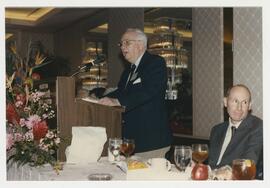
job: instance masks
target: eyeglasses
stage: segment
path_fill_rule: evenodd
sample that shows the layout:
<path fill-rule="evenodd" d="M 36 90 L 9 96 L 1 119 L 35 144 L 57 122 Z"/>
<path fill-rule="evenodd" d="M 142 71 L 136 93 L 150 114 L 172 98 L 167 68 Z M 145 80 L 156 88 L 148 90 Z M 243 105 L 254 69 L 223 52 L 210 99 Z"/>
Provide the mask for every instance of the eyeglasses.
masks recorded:
<path fill-rule="evenodd" d="M 124 41 L 120 41 L 118 44 L 119 47 L 126 46 L 127 47 L 131 45 L 133 43 L 131 42 L 142 41 L 140 40 L 122 40 Z"/>

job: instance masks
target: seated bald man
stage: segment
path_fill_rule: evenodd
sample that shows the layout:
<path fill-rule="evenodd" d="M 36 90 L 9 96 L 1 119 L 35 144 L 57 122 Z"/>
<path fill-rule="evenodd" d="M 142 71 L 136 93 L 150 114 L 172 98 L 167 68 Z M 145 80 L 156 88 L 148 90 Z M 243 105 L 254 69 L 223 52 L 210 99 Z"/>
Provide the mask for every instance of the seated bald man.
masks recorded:
<path fill-rule="evenodd" d="M 262 162 L 263 140 L 263 121 L 259 118 L 251 114 L 250 115 L 251 107 L 251 93 L 247 86 L 240 84 L 233 86 L 229 89 L 225 98 L 224 99 L 224 105 L 227 109 L 229 119 L 226 121 L 213 127 L 211 131 L 210 138 L 209 160 L 209 165 L 213 168 L 218 168 L 227 165 L 231 166 L 234 159 L 250 159 L 254 160 L 257 165 Z M 262 169 L 257 169 L 257 174 L 261 173 Z"/>

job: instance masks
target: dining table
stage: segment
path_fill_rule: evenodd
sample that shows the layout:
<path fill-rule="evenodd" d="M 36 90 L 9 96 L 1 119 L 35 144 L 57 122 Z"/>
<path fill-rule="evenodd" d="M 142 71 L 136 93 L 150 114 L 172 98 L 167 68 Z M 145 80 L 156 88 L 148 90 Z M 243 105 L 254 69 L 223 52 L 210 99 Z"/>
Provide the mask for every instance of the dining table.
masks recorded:
<path fill-rule="evenodd" d="M 91 179 L 89 177 L 94 174 L 107 174 L 111 176 L 108 180 L 116 181 L 137 180 L 141 181 L 148 180 L 170 180 L 168 181 L 177 180 L 190 180 L 191 167 L 188 167 L 185 172 L 180 172 L 172 163 L 172 167 L 170 171 L 158 172 L 150 167 L 142 169 L 138 169 L 128 170 L 121 167 L 121 165 L 113 164 L 108 161 L 108 157 L 101 157 L 97 162 L 82 164 L 62 163 L 62 170 L 56 172 L 51 165 L 47 164 L 43 166 L 37 167 L 32 167 L 26 164 L 22 166 L 20 166 L 16 163 L 7 164 L 7 181 L 88 181 Z M 124 165 L 124 162 L 120 163 Z"/>

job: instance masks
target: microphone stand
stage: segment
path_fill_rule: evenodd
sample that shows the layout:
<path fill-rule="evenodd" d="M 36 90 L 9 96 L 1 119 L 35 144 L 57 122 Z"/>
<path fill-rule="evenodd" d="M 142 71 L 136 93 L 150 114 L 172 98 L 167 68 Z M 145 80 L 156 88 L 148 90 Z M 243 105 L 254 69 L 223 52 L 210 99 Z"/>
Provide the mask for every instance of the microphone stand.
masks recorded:
<path fill-rule="evenodd" d="M 102 57 L 98 57 L 98 58 L 91 62 L 90 60 L 90 63 L 87 65 L 83 65 L 86 67 L 80 67 L 79 65 L 79 69 L 75 70 L 77 71 L 73 73 L 70 77 L 73 77 L 79 73 L 82 72 L 81 70 L 87 71 L 85 70 L 90 70 L 93 65 L 98 64 L 106 60 L 104 59 L 103 55 Z M 100 65 L 99 68 L 100 70 Z"/>
<path fill-rule="evenodd" d="M 97 88 L 93 89 L 90 91 L 89 90 L 89 94 L 94 93 L 98 98 L 102 97 L 104 92 L 105 92 L 105 88 L 99 88 L 100 82 L 101 71 L 100 67 L 99 63 L 103 62 L 104 60 L 105 62 L 105 58 L 102 56 L 103 57 L 99 57 L 93 61 L 88 64 L 85 65 L 81 67 L 79 65 L 78 69 L 69 77 L 73 77 L 82 72 L 85 72 L 90 70 L 92 66 L 97 65 L 99 65 L 98 68 L 98 77 L 97 84 Z"/>
<path fill-rule="evenodd" d="M 69 77 L 73 77 L 82 72 L 86 72 L 81 70 L 84 70 L 82 69 L 78 69 Z"/>
<path fill-rule="evenodd" d="M 90 70 L 92 66 L 88 66 L 90 67 L 81 67 L 80 69 L 80 67 L 69 77 L 74 77 L 76 75 L 80 73 L 85 72 Z"/>

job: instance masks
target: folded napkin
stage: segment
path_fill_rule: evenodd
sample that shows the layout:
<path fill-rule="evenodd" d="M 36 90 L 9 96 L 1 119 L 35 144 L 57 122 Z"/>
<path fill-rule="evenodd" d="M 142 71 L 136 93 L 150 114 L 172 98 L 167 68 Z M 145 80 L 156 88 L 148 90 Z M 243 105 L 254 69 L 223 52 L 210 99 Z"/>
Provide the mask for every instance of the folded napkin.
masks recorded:
<path fill-rule="evenodd" d="M 96 162 L 100 157 L 103 150 L 103 147 L 107 139 L 106 130 L 104 127 L 72 127 L 72 138 L 71 145 L 67 148 L 65 152 L 67 161 L 65 162 L 70 163 L 76 163 L 83 164 L 87 163 Z"/>
<path fill-rule="evenodd" d="M 189 180 L 190 178 L 190 170 L 185 171 L 187 172 L 181 173 L 178 171 L 157 171 L 153 169 L 149 168 L 144 168 L 146 169 L 128 170 L 127 173 L 127 180 Z"/>

